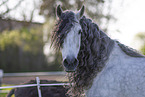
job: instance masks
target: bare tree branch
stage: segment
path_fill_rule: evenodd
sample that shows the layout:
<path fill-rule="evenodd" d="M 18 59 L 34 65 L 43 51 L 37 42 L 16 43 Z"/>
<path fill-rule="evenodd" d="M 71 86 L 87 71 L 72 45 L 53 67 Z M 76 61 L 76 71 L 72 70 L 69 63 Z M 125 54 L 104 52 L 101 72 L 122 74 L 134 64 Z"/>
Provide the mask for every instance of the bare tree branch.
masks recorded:
<path fill-rule="evenodd" d="M 0 4 L 0 6 L 1 6 L 8 2 L 8 0 L 4 1 Z"/>
<path fill-rule="evenodd" d="M 7 11 L 6 11 L 3 13 L 2 14 L 3 16 L 7 14 L 11 11 L 17 8 L 24 0 L 20 0 L 14 7 L 10 9 L 7 7 Z"/>
<path fill-rule="evenodd" d="M 33 9 L 31 12 L 31 14 L 29 22 L 32 22 L 34 16 L 34 12 L 35 12 L 37 6 L 35 1 L 33 1 L 34 8 Z"/>

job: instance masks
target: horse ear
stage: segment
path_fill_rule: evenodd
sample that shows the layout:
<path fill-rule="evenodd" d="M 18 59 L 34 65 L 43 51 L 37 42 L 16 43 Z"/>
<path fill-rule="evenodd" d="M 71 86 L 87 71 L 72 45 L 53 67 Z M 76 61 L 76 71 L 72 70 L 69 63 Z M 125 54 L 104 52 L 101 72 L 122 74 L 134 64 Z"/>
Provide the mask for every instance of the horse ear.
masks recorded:
<path fill-rule="evenodd" d="M 57 7 L 57 9 L 56 13 L 59 18 L 61 17 L 61 15 L 63 12 L 62 8 L 61 8 L 59 4 Z"/>
<path fill-rule="evenodd" d="M 77 14 L 77 18 L 78 20 L 83 16 L 85 8 L 84 5 L 83 5 Z"/>

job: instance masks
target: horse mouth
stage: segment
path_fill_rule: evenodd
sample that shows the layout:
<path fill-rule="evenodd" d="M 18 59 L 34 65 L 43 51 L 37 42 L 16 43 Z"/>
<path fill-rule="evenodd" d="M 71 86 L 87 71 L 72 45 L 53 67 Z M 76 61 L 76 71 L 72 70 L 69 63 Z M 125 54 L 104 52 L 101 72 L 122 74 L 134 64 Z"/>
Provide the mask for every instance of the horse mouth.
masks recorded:
<path fill-rule="evenodd" d="M 66 65 L 66 64 L 62 66 L 64 66 L 64 70 L 67 72 L 75 72 L 77 68 L 78 64 L 68 64 Z"/>
<path fill-rule="evenodd" d="M 75 72 L 76 70 L 76 68 L 72 68 L 72 69 L 65 68 L 65 71 L 69 73 L 70 72 Z"/>

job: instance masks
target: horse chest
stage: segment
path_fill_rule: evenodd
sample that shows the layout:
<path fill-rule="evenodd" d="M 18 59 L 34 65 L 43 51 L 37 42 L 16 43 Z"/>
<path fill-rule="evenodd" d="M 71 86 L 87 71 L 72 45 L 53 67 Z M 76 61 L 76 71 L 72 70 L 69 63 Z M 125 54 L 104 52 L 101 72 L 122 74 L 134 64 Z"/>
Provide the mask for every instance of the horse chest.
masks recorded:
<path fill-rule="evenodd" d="M 106 67 L 95 77 L 97 78 L 94 78 L 92 86 L 88 91 L 87 89 L 86 96 L 89 97 L 145 97 L 145 63 L 145 59 L 143 58 L 140 59 L 132 58 L 122 54 L 123 55 L 119 56 L 117 54 L 122 52 L 118 49 L 116 49 L 117 53 L 112 56 L 109 60 Z"/>

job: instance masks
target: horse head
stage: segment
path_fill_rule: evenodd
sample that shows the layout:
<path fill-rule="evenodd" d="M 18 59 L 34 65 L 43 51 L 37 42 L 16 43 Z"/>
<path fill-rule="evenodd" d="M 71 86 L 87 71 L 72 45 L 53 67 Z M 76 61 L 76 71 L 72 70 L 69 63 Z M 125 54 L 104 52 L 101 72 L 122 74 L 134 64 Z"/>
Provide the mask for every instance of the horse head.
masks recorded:
<path fill-rule="evenodd" d="M 66 13 L 71 13 L 72 15 L 72 17 L 74 19 L 71 20 L 71 27 L 68 31 L 67 27 L 68 26 L 66 22 L 65 23 L 65 27 L 64 25 L 63 29 L 60 30 L 64 31 L 61 33 L 67 33 L 64 38 L 63 41 L 61 48 L 60 48 L 62 53 L 63 63 L 65 70 L 65 71 L 70 72 L 71 72 L 75 71 L 79 63 L 79 60 L 77 58 L 80 48 L 81 42 L 81 35 L 82 29 L 80 24 L 79 21 L 83 15 L 84 13 L 84 6 L 82 6 L 82 8 L 76 13 L 75 13 L 71 11 L 63 11 L 60 6 L 60 4 L 57 8 L 57 11 L 56 12 L 59 19 L 62 20 L 70 22 L 70 20 L 67 19 L 70 18 L 71 18 L 71 17 L 68 17 L 64 19 L 61 18 L 64 17 L 65 12 Z M 66 28 L 67 30 L 63 30 Z"/>

